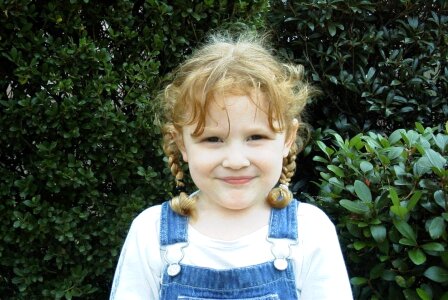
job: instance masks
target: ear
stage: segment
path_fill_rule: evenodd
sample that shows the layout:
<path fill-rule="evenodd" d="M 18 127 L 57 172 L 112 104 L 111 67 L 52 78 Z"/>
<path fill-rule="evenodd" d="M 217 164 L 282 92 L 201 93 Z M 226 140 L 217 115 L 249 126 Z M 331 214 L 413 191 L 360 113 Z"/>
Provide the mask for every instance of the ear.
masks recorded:
<path fill-rule="evenodd" d="M 293 144 L 296 140 L 296 137 L 299 126 L 298 120 L 297 119 L 293 119 L 291 127 L 289 129 L 287 134 L 285 138 L 285 142 L 283 150 L 283 157 L 287 157 L 291 148 Z"/>
<path fill-rule="evenodd" d="M 173 138 L 178 148 L 181 153 L 184 162 L 188 162 L 188 157 L 184 143 L 182 133 L 177 131 L 174 131 L 172 132 Z"/>

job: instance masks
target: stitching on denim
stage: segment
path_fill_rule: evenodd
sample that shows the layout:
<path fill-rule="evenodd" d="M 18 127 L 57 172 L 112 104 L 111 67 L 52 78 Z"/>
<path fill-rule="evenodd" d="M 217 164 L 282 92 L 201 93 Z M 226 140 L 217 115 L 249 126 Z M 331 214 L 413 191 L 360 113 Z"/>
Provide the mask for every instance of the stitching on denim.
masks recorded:
<path fill-rule="evenodd" d="M 189 285 L 183 284 L 176 282 L 167 283 L 163 283 L 160 285 L 166 287 L 173 286 L 186 287 L 190 288 L 195 289 L 212 292 L 228 292 L 243 291 L 256 288 L 264 287 L 268 284 L 275 283 L 280 281 L 291 282 L 295 282 L 295 279 L 291 279 L 283 277 L 275 279 L 276 280 L 261 283 L 261 284 L 243 288 L 227 289 L 213 289 L 204 287 L 200 287 Z"/>

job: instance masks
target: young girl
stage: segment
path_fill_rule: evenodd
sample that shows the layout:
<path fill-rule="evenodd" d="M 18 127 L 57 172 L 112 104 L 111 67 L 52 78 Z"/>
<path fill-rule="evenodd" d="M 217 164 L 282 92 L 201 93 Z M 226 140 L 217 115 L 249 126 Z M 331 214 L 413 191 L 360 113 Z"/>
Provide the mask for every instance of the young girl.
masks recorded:
<path fill-rule="evenodd" d="M 334 226 L 323 212 L 314 206 L 293 199 L 288 185 L 295 171 L 295 159 L 303 145 L 302 139 L 296 135 L 302 125 L 300 117 L 311 89 L 302 79 L 303 68 L 281 63 L 264 47 L 259 39 L 241 36 L 236 39 L 215 35 L 208 43 L 177 69 L 174 80 L 165 90 L 166 123 L 164 127 L 164 149 L 180 194 L 168 202 L 147 209 L 134 220 L 123 247 L 116 271 L 110 299 L 287 299 L 339 299 L 352 299 L 349 281 Z M 181 163 L 188 163 L 189 173 L 198 191 L 188 196 L 184 191 L 184 175 Z"/>

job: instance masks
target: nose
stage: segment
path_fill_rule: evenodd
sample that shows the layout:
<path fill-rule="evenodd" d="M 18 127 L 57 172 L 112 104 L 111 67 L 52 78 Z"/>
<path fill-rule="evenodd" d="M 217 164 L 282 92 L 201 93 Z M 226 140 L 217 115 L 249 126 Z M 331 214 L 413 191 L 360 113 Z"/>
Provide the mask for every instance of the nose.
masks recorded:
<path fill-rule="evenodd" d="M 232 145 L 228 145 L 228 148 L 223 159 L 222 164 L 223 167 L 233 169 L 237 169 L 235 170 L 241 169 L 250 165 L 250 160 L 243 145 L 231 144 Z"/>

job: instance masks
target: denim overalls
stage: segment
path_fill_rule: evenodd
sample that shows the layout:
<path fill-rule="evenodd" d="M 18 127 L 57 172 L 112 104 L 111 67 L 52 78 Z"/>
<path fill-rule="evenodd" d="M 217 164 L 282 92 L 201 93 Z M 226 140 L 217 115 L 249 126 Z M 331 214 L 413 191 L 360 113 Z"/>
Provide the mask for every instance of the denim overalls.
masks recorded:
<path fill-rule="evenodd" d="M 295 277 L 292 264 L 288 257 L 277 257 L 273 256 L 273 260 L 256 265 L 232 269 L 218 270 L 181 264 L 181 261 L 168 263 L 163 272 L 160 294 L 160 300 L 171 300 L 175 299 L 196 300 L 230 299 L 235 300 L 273 300 L 278 299 L 287 300 L 298 299 L 296 288 Z M 268 241 L 275 247 L 276 239 L 286 239 L 291 240 L 289 247 L 289 253 L 292 245 L 297 244 L 297 209 L 298 201 L 294 200 L 284 209 L 271 209 Z M 162 206 L 160 236 L 160 243 L 163 250 L 168 246 L 183 242 L 188 247 L 188 218 L 177 214 L 171 208 L 166 201 Z"/>

